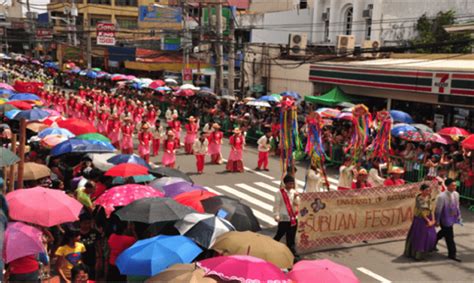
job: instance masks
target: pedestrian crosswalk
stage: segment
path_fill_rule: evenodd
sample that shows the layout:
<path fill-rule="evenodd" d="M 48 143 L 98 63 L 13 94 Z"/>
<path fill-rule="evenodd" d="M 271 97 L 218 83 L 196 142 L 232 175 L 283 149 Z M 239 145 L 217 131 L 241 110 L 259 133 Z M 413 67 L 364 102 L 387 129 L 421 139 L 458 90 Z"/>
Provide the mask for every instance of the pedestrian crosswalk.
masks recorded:
<path fill-rule="evenodd" d="M 238 183 L 231 185 L 228 184 L 224 185 L 215 185 L 206 187 L 209 191 L 221 195 L 226 195 L 238 199 L 243 203 L 249 206 L 260 222 L 262 228 L 267 228 L 275 226 L 277 225 L 273 217 L 273 206 L 275 194 L 279 191 L 280 184 L 280 180 L 270 180 L 266 182 L 262 181 L 250 183 Z M 331 190 L 335 190 L 337 186 L 337 180 L 330 178 L 329 179 Z M 302 191 L 305 182 L 297 179 L 296 183 L 298 191 Z"/>

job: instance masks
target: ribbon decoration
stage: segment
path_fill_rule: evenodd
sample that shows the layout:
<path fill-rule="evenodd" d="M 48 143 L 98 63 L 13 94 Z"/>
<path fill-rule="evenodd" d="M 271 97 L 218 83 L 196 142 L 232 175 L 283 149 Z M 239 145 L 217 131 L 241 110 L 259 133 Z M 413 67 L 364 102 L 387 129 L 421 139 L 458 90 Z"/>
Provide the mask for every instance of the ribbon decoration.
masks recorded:
<path fill-rule="evenodd" d="M 346 154 L 350 153 L 353 159 L 354 163 L 362 160 L 364 156 L 365 150 L 368 144 L 369 136 L 370 114 L 367 107 L 363 104 L 359 104 L 354 107 L 352 113 L 353 115 L 352 120 L 353 128 L 353 132 L 351 140 L 345 151 Z"/>
<path fill-rule="evenodd" d="M 321 173 L 324 178 L 328 191 L 330 187 L 328 180 L 324 164 L 326 157 L 325 151 L 323 145 L 322 136 L 323 120 L 321 116 L 317 112 L 313 112 L 307 116 L 308 138 L 308 142 L 311 146 L 308 153 L 311 158 L 311 163 L 316 165 L 317 168 L 319 168 Z"/>
<path fill-rule="evenodd" d="M 280 146 L 281 148 L 280 161 L 282 172 L 282 181 L 287 172 L 289 168 L 293 168 L 294 171 L 294 165 L 293 148 L 300 143 L 298 134 L 298 130 L 297 111 L 294 100 L 288 97 L 283 97 L 281 102 L 280 123 Z"/>
<path fill-rule="evenodd" d="M 391 133 L 392 123 L 389 111 L 381 111 L 376 114 L 375 126 L 376 124 L 377 133 L 370 146 L 372 150 L 370 154 L 369 159 L 379 159 L 382 161 L 389 161 L 389 156 L 391 152 Z"/>

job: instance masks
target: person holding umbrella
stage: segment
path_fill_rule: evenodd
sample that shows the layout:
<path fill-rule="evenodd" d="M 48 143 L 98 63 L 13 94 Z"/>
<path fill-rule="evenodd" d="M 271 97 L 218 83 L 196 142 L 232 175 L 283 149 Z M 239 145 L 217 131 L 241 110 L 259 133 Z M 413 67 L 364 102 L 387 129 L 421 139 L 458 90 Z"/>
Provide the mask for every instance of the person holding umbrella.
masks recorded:
<path fill-rule="evenodd" d="M 132 125 L 131 124 L 132 119 L 128 117 L 127 117 L 123 119 L 124 124 L 121 129 L 122 133 L 122 153 L 125 154 L 133 154 L 133 133 L 134 129 Z"/>
<path fill-rule="evenodd" d="M 211 163 L 214 164 L 220 164 L 222 163 L 221 150 L 222 141 L 224 136 L 223 135 L 222 131 L 220 131 L 220 125 L 216 123 L 213 123 L 211 133 L 210 133 L 208 138 L 209 142 L 209 150 L 208 152 L 211 156 Z"/>
<path fill-rule="evenodd" d="M 244 172 L 243 157 L 243 152 L 245 141 L 241 131 L 239 128 L 235 128 L 233 131 L 234 134 L 230 137 L 229 142 L 231 146 L 231 150 L 229 155 L 228 162 L 226 167 L 227 171 L 232 172 L 240 172 L 240 173 Z"/>
<path fill-rule="evenodd" d="M 139 155 L 148 163 L 149 163 L 150 153 L 150 143 L 151 143 L 153 139 L 153 135 L 152 134 L 149 130 L 149 125 L 146 121 L 146 123 L 142 125 L 140 133 L 138 135 L 139 144 L 138 147 Z"/>
<path fill-rule="evenodd" d="M 167 133 L 167 138 L 164 142 L 163 147 L 164 148 L 164 152 L 162 160 L 162 165 L 170 168 L 174 168 L 176 159 L 176 148 L 175 135 L 174 131 L 170 130 Z"/>
<path fill-rule="evenodd" d="M 199 126 L 196 122 L 196 118 L 194 116 L 190 116 L 188 119 L 188 124 L 185 125 L 186 132 L 185 141 L 185 150 L 186 154 L 192 154 L 193 152 L 193 148 Z"/>
<path fill-rule="evenodd" d="M 197 170 L 198 174 L 202 174 L 204 169 L 205 157 L 208 151 L 208 147 L 209 143 L 207 137 L 207 133 L 201 131 L 199 139 L 197 139 L 194 143 L 192 148 L 196 157 Z"/>

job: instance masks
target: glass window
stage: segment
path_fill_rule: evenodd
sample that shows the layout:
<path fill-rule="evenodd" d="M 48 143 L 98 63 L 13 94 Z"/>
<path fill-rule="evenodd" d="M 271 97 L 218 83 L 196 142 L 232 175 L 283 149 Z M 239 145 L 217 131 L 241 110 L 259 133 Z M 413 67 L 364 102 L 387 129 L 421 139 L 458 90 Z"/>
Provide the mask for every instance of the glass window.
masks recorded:
<path fill-rule="evenodd" d="M 111 0 L 88 0 L 87 2 L 90 4 L 94 4 L 109 5 L 111 4 Z"/>
<path fill-rule="evenodd" d="M 372 19 L 370 18 L 368 19 L 366 19 L 366 23 L 365 38 L 367 40 L 371 40 L 372 24 Z"/>
<path fill-rule="evenodd" d="M 115 0 L 115 5 L 120 6 L 136 6 L 134 7 L 138 6 L 138 1 L 136 0 Z"/>
<path fill-rule="evenodd" d="M 351 35 L 352 33 L 353 15 L 353 7 L 351 6 L 345 10 L 344 17 L 344 34 L 347 35 Z"/>
<path fill-rule="evenodd" d="M 138 18 L 136 17 L 116 17 L 116 22 L 119 28 L 126 29 L 137 29 L 137 24 Z"/>

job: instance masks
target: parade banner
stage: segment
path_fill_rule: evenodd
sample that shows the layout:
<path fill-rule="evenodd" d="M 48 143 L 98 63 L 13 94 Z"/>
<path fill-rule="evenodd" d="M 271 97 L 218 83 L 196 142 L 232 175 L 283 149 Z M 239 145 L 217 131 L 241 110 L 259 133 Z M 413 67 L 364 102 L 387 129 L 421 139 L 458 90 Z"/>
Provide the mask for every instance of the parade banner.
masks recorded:
<path fill-rule="evenodd" d="M 302 253 L 310 252 L 321 248 L 338 246 L 345 243 L 358 243 L 366 240 L 383 239 L 405 237 L 412 222 L 416 196 L 419 192 L 420 186 L 424 183 L 429 184 L 433 190 L 433 198 L 438 194 L 438 184 L 434 182 L 421 182 L 401 186 L 387 187 L 380 187 L 361 190 L 335 191 L 316 193 L 305 193 L 301 194 L 300 212 L 296 242 L 298 251 Z"/>

